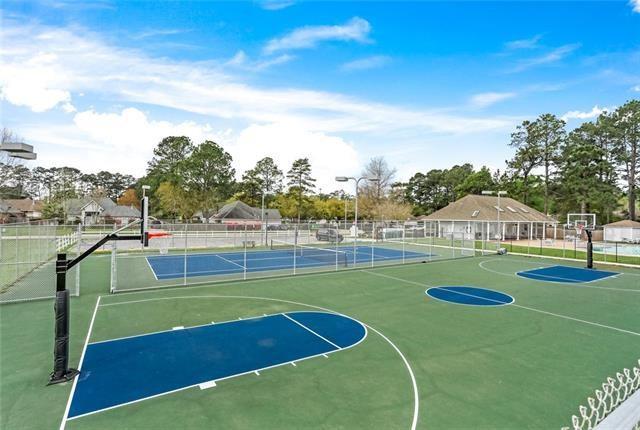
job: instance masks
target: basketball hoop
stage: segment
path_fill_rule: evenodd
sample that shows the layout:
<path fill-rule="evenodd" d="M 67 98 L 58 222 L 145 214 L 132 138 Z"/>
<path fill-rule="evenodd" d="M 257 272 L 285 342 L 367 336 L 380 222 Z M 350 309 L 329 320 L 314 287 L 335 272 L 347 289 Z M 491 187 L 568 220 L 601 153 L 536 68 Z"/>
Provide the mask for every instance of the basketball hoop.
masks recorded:
<path fill-rule="evenodd" d="M 151 247 L 157 247 L 160 253 L 164 255 L 168 253 L 169 246 L 171 239 L 171 234 L 163 230 L 150 230 L 148 233 L 149 243 Z"/>

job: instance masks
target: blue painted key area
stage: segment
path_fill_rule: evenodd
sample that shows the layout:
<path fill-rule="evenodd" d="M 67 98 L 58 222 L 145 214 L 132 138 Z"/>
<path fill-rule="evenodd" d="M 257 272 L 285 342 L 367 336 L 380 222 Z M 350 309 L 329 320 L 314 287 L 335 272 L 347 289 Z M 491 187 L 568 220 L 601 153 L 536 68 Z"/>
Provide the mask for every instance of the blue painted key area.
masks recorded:
<path fill-rule="evenodd" d="M 321 312 L 292 312 L 288 313 L 169 331 L 88 344 L 69 413 L 69 419 L 83 415 L 211 381 L 219 380 L 340 350 L 354 345 L 365 337 L 367 331 L 362 324 L 345 316 Z"/>
<path fill-rule="evenodd" d="M 248 251 L 246 255 L 246 263 L 244 252 L 233 252 L 179 255 L 162 255 L 148 256 L 147 260 L 157 280 L 179 279 L 185 277 L 185 258 L 186 260 L 186 277 L 243 274 L 245 263 L 248 272 L 254 272 L 280 270 L 292 270 L 294 266 L 294 254 L 292 250 L 266 250 L 264 251 Z M 401 249 L 375 247 L 372 256 L 372 248 L 365 246 L 351 247 L 343 246 L 339 248 L 341 253 L 338 259 L 338 266 L 343 268 L 347 266 L 352 267 L 355 259 L 356 264 L 362 264 L 372 262 L 376 263 L 403 259 L 403 253 Z M 331 267 L 336 264 L 329 251 L 329 258 L 309 257 L 297 254 L 295 264 L 296 268 Z M 429 258 L 433 254 L 405 251 L 404 259 Z"/>
<path fill-rule="evenodd" d="M 427 295 L 435 299 L 451 303 L 478 306 L 500 306 L 509 304 L 514 302 L 513 297 L 504 293 L 492 290 L 481 288 L 465 286 L 439 286 L 437 287 L 429 288 L 426 292 Z"/>
<path fill-rule="evenodd" d="M 604 271 L 600 270 L 565 266 L 559 265 L 525 271 L 517 272 L 517 275 L 523 277 L 540 281 L 553 282 L 578 283 L 591 282 L 617 275 L 617 272 Z"/>

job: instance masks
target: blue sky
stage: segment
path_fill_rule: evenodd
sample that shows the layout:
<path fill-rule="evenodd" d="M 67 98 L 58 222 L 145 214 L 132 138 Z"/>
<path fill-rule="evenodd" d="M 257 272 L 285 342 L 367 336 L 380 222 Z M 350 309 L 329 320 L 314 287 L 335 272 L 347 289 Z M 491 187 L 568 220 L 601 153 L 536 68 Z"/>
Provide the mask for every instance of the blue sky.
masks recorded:
<path fill-rule="evenodd" d="M 0 80 L 3 124 L 37 147 L 40 165 L 71 165 L 87 171 L 110 170 L 142 176 L 154 145 L 165 134 L 187 134 L 195 140 L 214 139 L 232 154 L 239 174 L 267 154 L 275 158 L 285 171 L 294 158 L 309 156 L 321 189 L 335 189 L 334 175 L 358 173 L 369 157 L 384 156 L 398 169 L 398 179 L 407 179 L 413 173 L 467 162 L 500 170 L 511 155 L 509 136 L 517 124 L 547 111 L 566 118 L 569 128 L 640 95 L 640 1 L 540 2 L 299 2 L 284 0 L 241 2 L 48 1 L 34 2 L 3 1 Z"/>

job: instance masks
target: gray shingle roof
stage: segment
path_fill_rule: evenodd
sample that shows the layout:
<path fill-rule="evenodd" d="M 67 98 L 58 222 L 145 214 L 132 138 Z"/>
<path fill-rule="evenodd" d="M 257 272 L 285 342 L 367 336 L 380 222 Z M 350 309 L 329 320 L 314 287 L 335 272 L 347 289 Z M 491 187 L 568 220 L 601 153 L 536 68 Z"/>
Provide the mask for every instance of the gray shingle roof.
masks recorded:
<path fill-rule="evenodd" d="M 615 227 L 632 228 L 636 228 L 640 229 L 640 222 L 629 220 L 623 220 L 621 221 L 616 222 L 608 224 L 607 224 L 603 227 Z"/>
<path fill-rule="evenodd" d="M 108 208 L 103 212 L 102 212 L 101 216 L 108 217 L 125 217 L 134 218 L 142 216 L 140 212 L 137 208 L 129 206 L 114 205 L 114 206 Z"/>
<path fill-rule="evenodd" d="M 261 208 L 254 208 L 241 201 L 234 201 L 223 206 L 213 217 L 217 219 L 236 219 L 257 220 L 261 219 Z M 265 218 L 271 221 L 280 220 L 281 216 L 278 209 L 265 209 Z"/>
<path fill-rule="evenodd" d="M 498 199 L 496 196 L 468 195 L 431 214 L 420 218 L 425 220 L 470 221 L 496 221 L 498 212 Z M 558 223 L 555 219 L 549 217 L 544 214 L 509 197 L 501 197 L 500 200 L 500 218 L 502 222 L 539 222 Z"/>

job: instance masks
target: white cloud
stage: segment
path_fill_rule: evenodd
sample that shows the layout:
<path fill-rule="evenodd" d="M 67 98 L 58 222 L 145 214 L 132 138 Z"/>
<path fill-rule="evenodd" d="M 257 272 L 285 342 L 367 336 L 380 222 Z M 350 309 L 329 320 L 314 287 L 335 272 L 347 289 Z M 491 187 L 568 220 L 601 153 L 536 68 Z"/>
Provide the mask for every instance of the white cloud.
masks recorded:
<path fill-rule="evenodd" d="M 640 0 L 630 0 L 629 3 L 633 8 L 633 11 L 639 13 L 640 13 Z"/>
<path fill-rule="evenodd" d="M 487 107 L 496 103 L 515 97 L 517 94 L 513 92 L 487 92 L 473 95 L 470 99 L 470 103 L 472 106 L 480 108 Z"/>
<path fill-rule="evenodd" d="M 39 161 L 47 165 L 68 166 L 76 167 L 84 171 L 95 172 L 102 170 L 113 170 L 139 176 L 143 174 L 146 168 L 146 162 L 151 159 L 153 147 L 163 138 L 172 135 L 188 135 L 196 144 L 208 139 L 223 143 L 228 143 L 229 132 L 216 132 L 209 124 L 198 124 L 192 121 L 177 123 L 150 120 L 144 112 L 134 108 L 126 108 L 119 112 L 109 113 L 101 113 L 91 110 L 76 113 L 73 118 L 73 124 L 63 125 L 30 126 L 20 129 L 27 139 L 37 146 L 39 154 Z"/>
<path fill-rule="evenodd" d="M 633 87 L 632 90 L 638 92 L 640 92 L 640 85 L 637 85 Z"/>
<path fill-rule="evenodd" d="M 368 35 L 371 31 L 371 27 L 368 21 L 358 17 L 354 17 L 343 25 L 307 26 L 295 29 L 283 37 L 270 40 L 264 48 L 264 52 L 268 54 L 280 51 L 297 49 L 314 48 L 319 42 L 334 41 L 353 41 L 363 43 L 368 42 Z"/>
<path fill-rule="evenodd" d="M 279 10 L 284 9 L 291 6 L 295 4 L 295 1 L 291 0 L 259 0 L 258 2 L 263 9 L 270 10 Z"/>
<path fill-rule="evenodd" d="M 284 64 L 293 60 L 295 57 L 291 55 L 283 54 L 276 57 L 258 60 L 251 60 L 244 51 L 240 50 L 228 61 L 227 60 L 226 65 L 249 71 L 262 71 L 274 66 Z"/>
<path fill-rule="evenodd" d="M 326 192 L 341 188 L 333 179 L 337 175 L 351 174 L 357 172 L 359 168 L 359 162 L 357 152 L 353 146 L 341 138 L 317 132 L 310 132 L 297 124 L 285 123 L 275 123 L 266 125 L 253 124 L 240 132 L 235 143 L 229 146 L 230 151 L 238 170 L 243 171 L 252 168 L 259 159 L 270 155 L 285 173 L 295 159 L 308 157 L 312 168 L 312 174 L 317 180 L 316 186 Z"/>
<path fill-rule="evenodd" d="M 173 35 L 180 34 L 191 31 L 192 30 L 174 29 L 148 29 L 150 30 L 143 31 L 132 36 L 132 38 L 137 40 L 155 37 L 169 36 Z"/>
<path fill-rule="evenodd" d="M 29 141 L 35 144 L 40 154 L 40 162 L 51 165 L 76 167 L 89 173 L 107 169 L 139 176 L 143 174 L 155 146 L 162 138 L 172 135 L 188 135 L 196 144 L 208 139 L 218 143 L 232 155 L 238 178 L 261 158 L 271 156 L 285 173 L 295 159 L 306 157 L 310 159 L 314 176 L 318 179 L 317 186 L 325 191 L 340 188 L 333 180 L 336 175 L 357 173 L 359 166 L 359 159 L 355 147 L 340 137 L 309 131 L 295 123 L 252 124 L 237 133 L 227 130 L 214 130 L 212 126 L 189 121 L 178 123 L 151 120 L 144 112 L 134 108 L 126 108 L 119 112 L 109 113 L 100 113 L 90 110 L 77 113 L 73 119 L 73 124 L 42 127 L 38 125 L 21 130 Z"/>
<path fill-rule="evenodd" d="M 544 55 L 532 58 L 522 60 L 510 71 L 515 72 L 519 72 L 538 66 L 554 63 L 560 61 L 576 50 L 582 45 L 578 44 L 567 44 L 554 49 Z"/>
<path fill-rule="evenodd" d="M 5 90 L 19 80 L 23 87 L 44 88 L 55 92 L 57 103 L 64 103 L 68 94 L 85 93 L 85 99 L 105 98 L 131 104 L 141 103 L 230 120 L 245 121 L 249 123 L 295 123 L 312 131 L 327 133 L 364 132 L 397 135 L 398 130 L 421 136 L 427 133 L 474 133 L 511 127 L 514 119 L 497 117 L 476 118 L 428 109 L 418 109 L 373 102 L 337 93 L 291 88 L 266 89 L 245 84 L 219 62 L 201 63 L 180 62 L 148 56 L 139 51 L 112 47 L 86 30 L 77 34 L 67 29 L 52 29 L 35 25 L 19 25 L 7 20 L 3 30 L 2 65 L 0 69 L 0 86 Z M 46 52 L 49 60 L 36 68 L 31 63 L 39 57 L 34 52 Z M 246 61 L 246 55 L 240 54 L 235 57 L 235 63 Z M 50 101 L 37 106 L 43 108 L 51 105 L 54 101 Z M 21 105 L 15 98 L 11 103 Z"/>
<path fill-rule="evenodd" d="M 66 111 L 73 111 L 74 109 L 71 103 L 71 95 L 69 91 L 61 88 L 61 80 L 59 73 L 63 73 L 63 68 L 58 65 L 59 58 L 56 54 L 39 52 L 26 58 L 24 64 L 8 64 L 3 61 L 0 70 L 0 99 L 6 100 L 10 103 L 19 106 L 26 106 L 34 112 L 42 112 L 52 109 L 57 106 L 61 106 Z"/>
<path fill-rule="evenodd" d="M 505 48 L 510 50 L 525 49 L 531 49 L 539 47 L 538 43 L 541 39 L 543 35 L 537 35 L 531 38 L 526 39 L 515 40 L 505 43 Z"/>
<path fill-rule="evenodd" d="M 355 60 L 344 64 L 340 67 L 344 71 L 355 71 L 364 70 L 382 67 L 390 62 L 391 58 L 387 56 L 377 55 L 379 56 L 372 56 Z"/>
<path fill-rule="evenodd" d="M 564 114 L 561 118 L 562 120 L 567 121 L 573 119 L 590 119 L 598 117 L 602 113 L 607 111 L 609 112 L 613 110 L 612 108 L 604 107 L 600 109 L 597 105 L 592 108 L 592 110 L 588 112 L 578 111 L 570 111 Z"/>
<path fill-rule="evenodd" d="M 223 134 L 207 124 L 195 122 L 159 122 L 154 113 L 158 107 L 175 110 L 183 117 L 193 115 L 200 122 L 215 124 L 216 128 L 226 128 L 258 130 L 281 135 L 281 140 L 288 141 L 287 130 L 298 139 L 297 147 L 307 151 L 320 151 L 324 147 L 341 171 L 357 172 L 349 147 L 357 148 L 363 158 L 386 153 L 388 141 L 394 141 L 394 149 L 413 142 L 423 147 L 428 142 L 445 139 L 460 142 L 463 134 L 473 135 L 475 140 L 490 133 L 506 133 L 523 118 L 458 114 L 452 110 L 411 107 L 377 102 L 338 93 L 296 88 L 265 88 L 245 83 L 242 67 L 261 67 L 241 51 L 227 64 L 223 61 L 191 62 L 152 57 L 136 49 L 120 48 L 109 44 L 86 29 L 59 29 L 4 20 L 3 43 L 0 49 L 0 86 L 7 103 L 42 111 L 57 107 L 73 111 L 72 98 L 82 96 L 83 105 L 92 103 L 98 106 L 114 102 L 127 107 L 143 104 L 148 113 L 133 108 L 107 113 L 97 108 L 72 115 L 74 122 L 66 125 L 43 123 L 60 121 L 57 115 L 51 121 L 43 112 L 37 126 L 14 121 L 16 130 L 37 145 L 40 162 L 50 165 L 75 164 L 78 168 L 110 169 L 138 175 L 143 173 L 153 147 L 164 135 L 185 134 L 200 142 L 206 137 L 228 145 L 229 150 L 241 160 L 249 155 L 234 150 L 234 142 L 246 142 L 236 136 L 255 136 L 249 131 Z M 281 146 L 276 142 L 268 142 L 267 153 L 275 157 L 286 157 L 278 151 L 290 151 L 290 147 Z M 324 169 L 328 162 L 316 152 L 317 169 Z M 340 150 L 346 151 L 348 162 L 342 163 Z M 279 61 L 275 56 L 263 61 Z M 345 144 L 345 136 L 349 136 L 351 144 Z M 306 142 L 315 142 L 311 149 Z M 428 153 L 422 148 L 417 154 Z"/>

